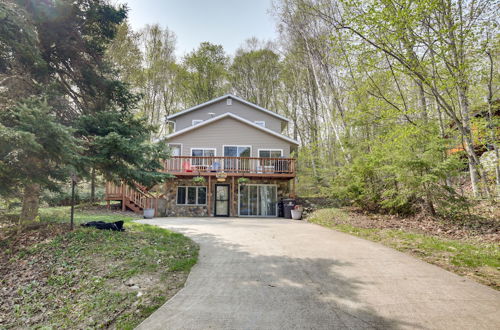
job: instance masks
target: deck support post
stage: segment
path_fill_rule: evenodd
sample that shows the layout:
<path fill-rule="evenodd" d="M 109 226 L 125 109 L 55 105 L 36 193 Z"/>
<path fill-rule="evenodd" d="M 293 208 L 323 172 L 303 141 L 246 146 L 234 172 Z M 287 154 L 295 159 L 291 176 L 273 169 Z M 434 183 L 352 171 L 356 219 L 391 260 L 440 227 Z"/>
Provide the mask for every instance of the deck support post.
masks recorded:
<path fill-rule="evenodd" d="M 157 217 L 158 215 L 158 198 L 155 198 L 154 201 L 155 206 L 154 207 L 154 217 Z"/>
<path fill-rule="evenodd" d="M 121 199 L 122 207 L 122 211 L 125 211 L 125 187 L 123 183 L 121 185 L 121 189 L 122 201 Z"/>
<path fill-rule="evenodd" d="M 208 176 L 208 183 L 207 200 L 207 211 L 209 218 L 211 215 L 211 204 L 212 199 L 211 184 L 211 176 Z"/>
<path fill-rule="evenodd" d="M 234 199 L 236 194 L 235 193 L 235 176 L 232 176 L 232 183 L 230 191 L 230 216 L 235 216 L 234 211 Z"/>

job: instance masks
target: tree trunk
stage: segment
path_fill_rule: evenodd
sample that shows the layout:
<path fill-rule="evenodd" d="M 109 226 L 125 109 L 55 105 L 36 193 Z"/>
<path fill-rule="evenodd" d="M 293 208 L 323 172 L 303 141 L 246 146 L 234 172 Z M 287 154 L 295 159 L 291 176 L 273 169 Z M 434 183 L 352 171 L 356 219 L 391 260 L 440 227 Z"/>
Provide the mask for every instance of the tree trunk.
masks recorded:
<path fill-rule="evenodd" d="M 20 218 L 20 223 L 34 220 L 38 214 L 39 205 L 40 185 L 32 183 L 33 184 L 26 184 L 24 188 L 23 196 L 22 207 Z"/>
<path fill-rule="evenodd" d="M 479 188 L 479 178 L 483 179 L 484 186 L 484 190 L 487 197 L 490 197 L 487 181 L 486 177 L 484 172 L 480 173 L 480 162 L 475 152 L 473 142 L 473 137 L 470 124 L 469 105 L 468 98 L 466 94 L 466 88 L 461 86 L 457 88 L 458 92 L 458 96 L 461 113 L 463 120 L 463 130 L 465 133 L 463 137 L 465 142 L 465 147 L 468 160 L 469 169 L 473 191 L 474 197 L 481 197 L 482 194 Z"/>
<path fill-rule="evenodd" d="M 427 193 L 426 200 L 427 208 L 431 216 L 436 216 L 436 212 L 435 209 L 430 192 L 428 190 Z"/>
<path fill-rule="evenodd" d="M 494 152 L 495 171 L 496 191 L 496 197 L 500 197 L 500 160 L 499 162 L 500 157 L 497 143 L 496 142 L 496 128 L 493 121 L 493 113 L 492 109 L 493 97 L 493 77 L 494 67 L 493 58 L 490 51 L 487 51 L 486 53 L 488 57 L 490 66 L 489 78 L 488 83 L 488 124 L 491 142 Z"/>
<path fill-rule="evenodd" d="M 92 168 L 91 175 L 91 184 L 90 199 L 91 203 L 95 202 L 95 191 L 96 177 L 95 168 Z"/>
<path fill-rule="evenodd" d="M 439 129 L 441 139 L 446 140 L 446 136 L 443 118 L 442 111 L 438 102 L 435 99 L 435 108 L 438 115 Z M 451 181 L 449 176 L 447 175 L 445 179 L 445 184 L 447 187 L 451 187 Z M 447 153 L 444 149 L 443 152 L 443 160 L 444 160 L 448 157 Z"/>
<path fill-rule="evenodd" d="M 424 87 L 422 82 L 418 80 L 416 80 L 416 82 L 419 94 L 419 107 L 421 111 L 421 118 L 426 124 L 428 120 L 428 118 L 427 104 L 426 100 Z"/>

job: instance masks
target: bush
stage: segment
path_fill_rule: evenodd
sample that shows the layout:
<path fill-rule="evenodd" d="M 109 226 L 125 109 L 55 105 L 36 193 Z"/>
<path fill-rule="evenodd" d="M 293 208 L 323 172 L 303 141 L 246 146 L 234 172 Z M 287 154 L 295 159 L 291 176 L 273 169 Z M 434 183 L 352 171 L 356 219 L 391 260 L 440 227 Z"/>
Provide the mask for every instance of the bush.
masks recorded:
<path fill-rule="evenodd" d="M 446 185 L 446 179 L 458 174 L 463 165 L 463 161 L 457 156 L 451 156 L 445 157 L 446 146 L 435 130 L 424 129 L 413 125 L 403 125 L 393 128 L 385 134 L 380 135 L 376 141 L 369 141 L 370 145 L 369 149 L 360 145 L 358 152 L 353 158 L 351 164 L 342 167 L 331 182 L 328 190 L 331 196 L 338 199 L 347 199 L 350 203 L 370 211 L 376 211 L 404 215 L 414 214 L 423 210 L 433 215 L 438 214 L 447 215 L 456 214 L 458 209 L 463 209 L 465 200 L 456 194 L 454 190 Z"/>

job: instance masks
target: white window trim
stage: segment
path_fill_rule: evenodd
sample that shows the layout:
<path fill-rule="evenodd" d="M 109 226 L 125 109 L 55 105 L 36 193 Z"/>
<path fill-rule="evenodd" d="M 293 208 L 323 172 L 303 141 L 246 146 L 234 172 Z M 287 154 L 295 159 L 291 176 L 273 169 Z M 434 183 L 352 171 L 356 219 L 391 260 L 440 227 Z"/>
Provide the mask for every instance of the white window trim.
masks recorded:
<path fill-rule="evenodd" d="M 199 124 L 203 122 L 204 120 L 199 119 L 196 119 L 192 120 L 192 126 L 198 125 Z"/>
<path fill-rule="evenodd" d="M 183 206 L 205 206 L 207 205 L 208 193 L 208 187 L 206 186 L 177 186 L 176 197 L 176 205 Z M 186 188 L 186 202 L 187 202 L 188 198 L 188 192 L 187 194 L 188 189 L 187 188 L 194 187 L 196 188 L 196 204 L 186 204 L 188 203 L 183 204 L 179 204 L 178 201 L 178 188 L 182 188 L 182 187 Z M 200 187 L 204 187 L 206 190 L 205 203 L 203 204 L 198 204 L 198 192 Z"/>
<path fill-rule="evenodd" d="M 167 144 L 170 148 L 170 146 L 175 145 L 180 146 L 180 155 L 178 156 L 182 156 L 183 146 L 183 144 L 181 143 L 169 143 Z"/>
<path fill-rule="evenodd" d="M 241 200 L 240 188 L 243 184 L 238 184 L 238 216 L 241 217 L 255 218 L 270 217 L 278 217 L 278 185 L 276 184 L 245 184 L 245 186 L 275 186 L 276 188 L 276 205 L 275 216 L 271 216 L 267 215 L 266 216 L 262 215 L 241 215 L 240 212 L 240 205 L 241 207 L 240 198 Z"/>
<path fill-rule="evenodd" d="M 258 149 L 257 157 L 259 158 L 263 158 L 264 157 L 260 157 L 260 151 L 279 151 L 281 152 L 281 156 L 279 157 L 283 157 L 284 151 L 283 149 L 270 149 L 265 148 L 261 149 Z"/>
<path fill-rule="evenodd" d="M 260 126 L 264 128 L 266 127 L 266 122 L 264 121 L 254 121 L 255 124 Z"/>
<path fill-rule="evenodd" d="M 249 147 L 250 149 L 250 156 L 248 157 L 252 157 L 252 146 L 250 145 L 239 145 L 232 144 L 228 145 L 223 145 L 222 148 L 223 155 L 224 157 L 226 156 L 225 153 L 225 147 Z M 229 155 L 228 157 L 230 157 Z"/>

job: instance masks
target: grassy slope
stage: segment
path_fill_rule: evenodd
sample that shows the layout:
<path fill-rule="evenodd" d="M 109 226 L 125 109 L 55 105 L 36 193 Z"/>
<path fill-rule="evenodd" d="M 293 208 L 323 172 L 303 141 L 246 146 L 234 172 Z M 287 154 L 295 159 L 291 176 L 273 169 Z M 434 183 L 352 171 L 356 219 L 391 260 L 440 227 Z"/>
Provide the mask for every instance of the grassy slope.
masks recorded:
<path fill-rule="evenodd" d="M 468 241 L 445 239 L 439 237 L 393 229 L 363 228 L 349 224 L 349 216 L 344 210 L 333 208 L 317 210 L 308 217 L 308 221 L 330 228 L 380 243 L 400 251 L 405 252 L 458 274 L 466 276 L 500 291 L 500 248 L 498 244 Z"/>
<path fill-rule="evenodd" d="M 135 217 L 118 214 L 77 211 L 75 219 L 77 223 L 99 220 L 109 221 L 126 220 L 126 232 L 112 232 L 79 227 L 74 231 L 19 251 L 10 257 L 8 267 L 13 269 L 0 279 L 0 286 L 7 288 L 0 295 L 4 301 L 0 305 L 0 327 L 48 326 L 54 328 L 95 328 L 112 326 L 122 329 L 131 329 L 155 310 L 182 287 L 190 269 L 196 262 L 199 249 L 192 241 L 181 235 L 160 228 L 129 222 Z M 40 218 L 42 222 L 57 222 L 68 219 L 68 208 L 51 208 L 42 210 Z"/>

